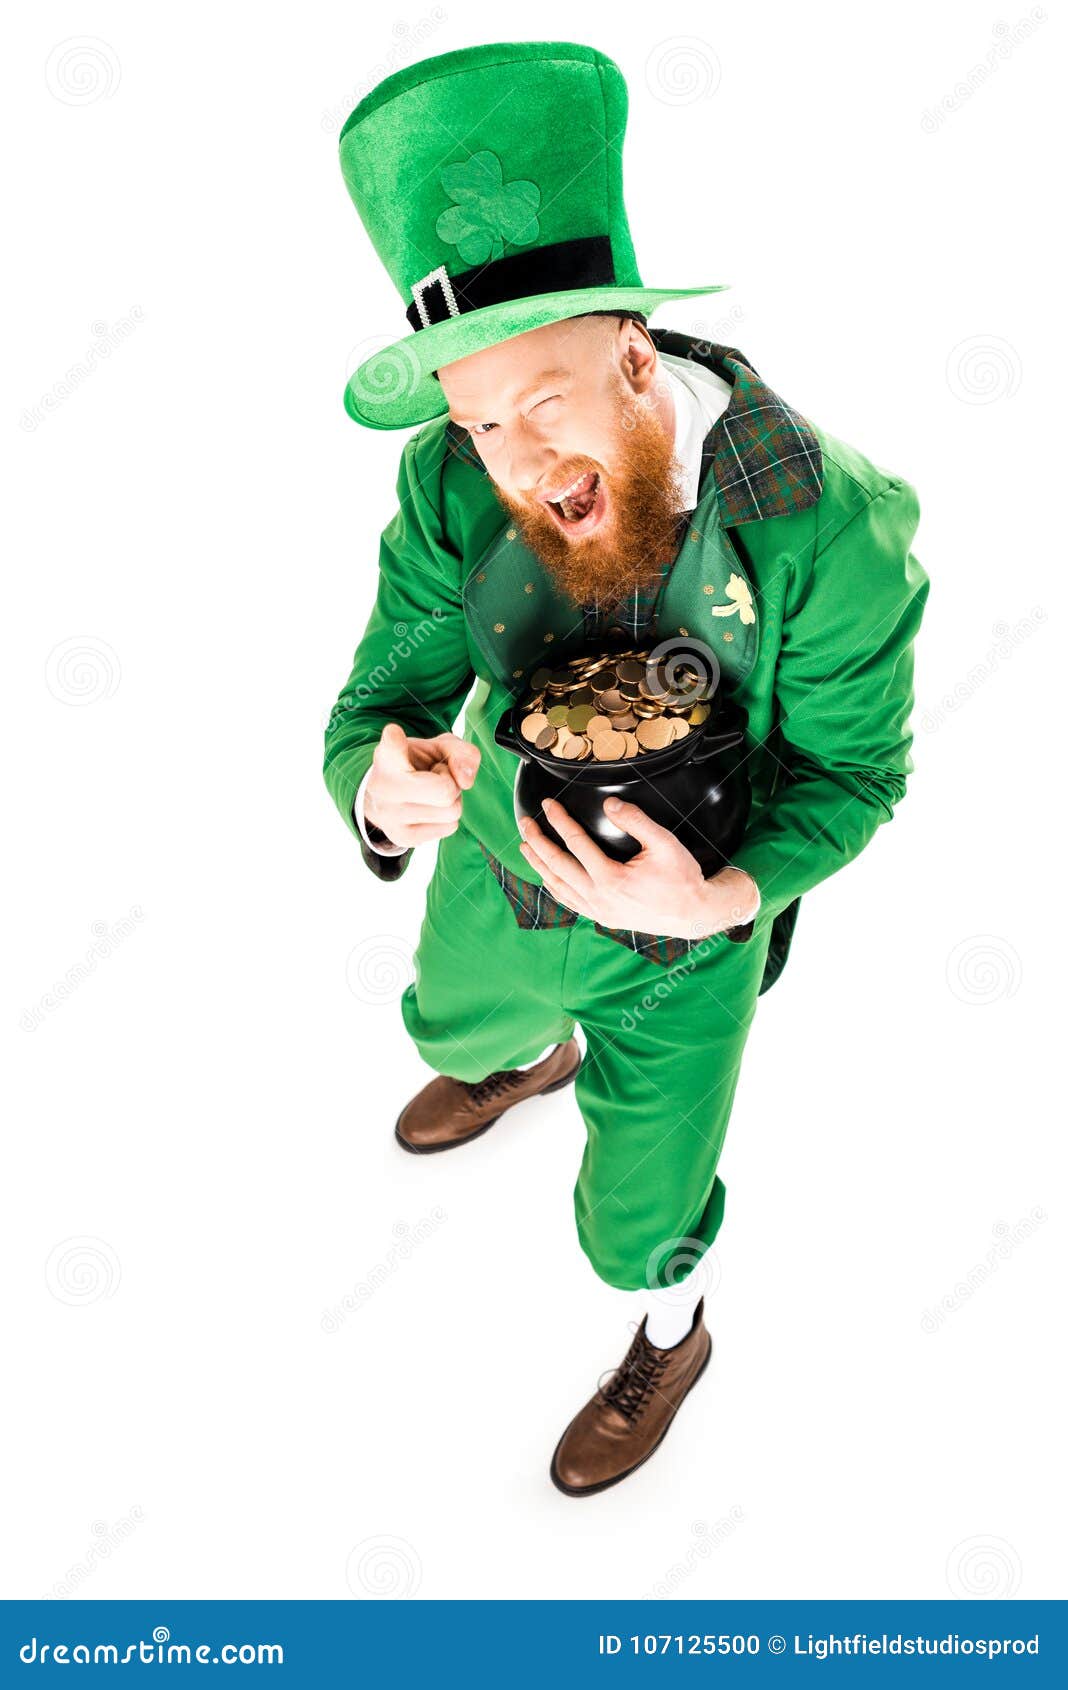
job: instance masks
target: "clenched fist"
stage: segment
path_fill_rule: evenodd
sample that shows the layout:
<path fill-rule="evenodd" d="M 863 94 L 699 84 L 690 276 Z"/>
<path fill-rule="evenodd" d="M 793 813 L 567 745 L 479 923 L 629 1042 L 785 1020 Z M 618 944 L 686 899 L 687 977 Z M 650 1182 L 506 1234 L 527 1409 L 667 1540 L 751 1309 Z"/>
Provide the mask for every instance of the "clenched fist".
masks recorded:
<path fill-rule="evenodd" d="M 371 772 L 364 792 L 364 816 L 397 846 L 413 846 L 453 834 L 461 816 L 462 792 L 473 784 L 481 757 L 478 748 L 450 732 L 427 738 L 407 737 L 399 723 L 389 723 L 384 727 L 373 757 Z"/>

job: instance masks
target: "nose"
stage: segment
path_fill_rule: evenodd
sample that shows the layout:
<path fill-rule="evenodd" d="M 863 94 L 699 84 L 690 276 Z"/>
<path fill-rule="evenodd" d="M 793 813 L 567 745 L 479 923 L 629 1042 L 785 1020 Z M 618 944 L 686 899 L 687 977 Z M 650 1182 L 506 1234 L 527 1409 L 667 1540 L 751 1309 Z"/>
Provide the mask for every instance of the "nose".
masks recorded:
<path fill-rule="evenodd" d="M 522 429 L 512 443 L 509 459 L 509 468 L 513 486 L 529 497 L 536 497 L 539 486 L 545 486 L 557 460 L 557 455 L 543 443 Z"/>

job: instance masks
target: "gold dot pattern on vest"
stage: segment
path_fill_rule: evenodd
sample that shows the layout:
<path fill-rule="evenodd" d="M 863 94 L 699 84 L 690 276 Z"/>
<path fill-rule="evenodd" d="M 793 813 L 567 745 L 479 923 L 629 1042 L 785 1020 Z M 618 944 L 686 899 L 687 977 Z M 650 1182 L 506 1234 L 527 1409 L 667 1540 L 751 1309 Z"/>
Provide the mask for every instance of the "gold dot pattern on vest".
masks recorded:
<path fill-rule="evenodd" d="M 629 760 L 646 752 L 661 750 L 704 725 L 710 713 L 709 702 L 714 688 L 695 666 L 676 661 L 670 665 L 650 659 L 649 649 L 632 649 L 599 656 L 573 658 L 559 668 L 537 667 L 530 678 L 530 691 L 520 704 L 519 734 L 537 750 L 570 762 L 592 759 L 601 762 Z"/>

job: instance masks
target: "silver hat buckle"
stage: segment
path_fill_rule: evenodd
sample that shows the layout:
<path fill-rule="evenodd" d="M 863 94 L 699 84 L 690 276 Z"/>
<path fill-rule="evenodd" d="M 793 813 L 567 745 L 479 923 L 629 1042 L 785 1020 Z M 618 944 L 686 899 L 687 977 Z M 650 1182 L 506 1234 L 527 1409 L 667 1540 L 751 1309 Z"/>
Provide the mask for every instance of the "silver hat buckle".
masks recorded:
<path fill-rule="evenodd" d="M 433 326 L 423 298 L 424 290 L 436 283 L 440 285 L 449 315 L 455 317 L 461 314 L 452 289 L 450 279 L 446 268 L 443 263 L 411 286 L 411 290 L 423 328 Z"/>

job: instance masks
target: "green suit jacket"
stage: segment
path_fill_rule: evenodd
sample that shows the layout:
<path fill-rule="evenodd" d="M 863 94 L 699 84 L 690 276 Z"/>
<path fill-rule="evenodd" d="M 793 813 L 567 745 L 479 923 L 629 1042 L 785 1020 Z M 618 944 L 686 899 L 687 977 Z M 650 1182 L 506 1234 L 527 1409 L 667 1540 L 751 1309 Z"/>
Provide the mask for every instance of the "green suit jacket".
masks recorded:
<path fill-rule="evenodd" d="M 731 861 L 751 874 L 762 894 L 760 917 L 774 920 L 763 990 L 785 963 L 801 896 L 857 855 L 902 798 L 912 766 L 913 645 L 929 589 L 928 577 L 910 549 L 920 517 L 915 489 L 801 416 L 768 387 L 740 351 L 654 328 L 657 349 L 702 362 L 732 383 L 731 400 L 712 430 L 702 498 L 713 478 L 723 556 L 681 550 L 659 601 L 658 634 L 683 633 L 717 643 L 726 681 L 747 709 L 753 806 L 747 833 Z M 411 856 L 380 857 L 366 848 L 352 818 L 353 801 L 385 722 L 397 721 L 413 736 L 450 731 L 470 692 L 462 730 L 482 751 L 479 775 L 464 799 L 463 824 L 516 876 L 529 877 L 511 807 L 516 758 L 496 745 L 492 731 L 518 684 L 518 675 L 545 646 L 560 654 L 582 619 L 518 540 L 468 439 L 443 417 L 424 426 L 404 447 L 397 484 L 398 510 L 381 537 L 377 599 L 326 730 L 325 781 L 370 868 L 383 880 L 403 874 Z"/>

